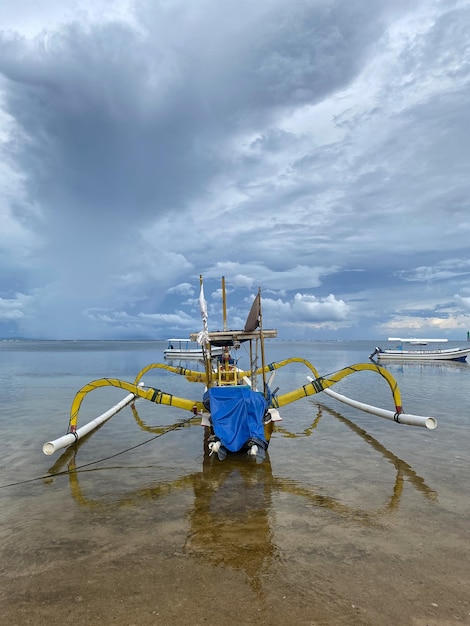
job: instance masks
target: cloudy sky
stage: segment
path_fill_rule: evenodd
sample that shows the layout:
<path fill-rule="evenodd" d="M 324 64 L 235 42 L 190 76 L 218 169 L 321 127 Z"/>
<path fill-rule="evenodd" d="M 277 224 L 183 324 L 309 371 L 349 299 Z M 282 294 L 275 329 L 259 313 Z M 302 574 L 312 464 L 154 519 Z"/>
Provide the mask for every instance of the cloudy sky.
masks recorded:
<path fill-rule="evenodd" d="M 209 329 L 221 328 L 220 277 L 226 278 L 229 328 L 242 325 L 255 292 L 262 287 L 264 326 L 278 328 L 283 339 L 381 339 L 391 336 L 445 337 L 461 341 L 470 327 L 470 0 L 115 0 L 1 0 L 0 11 L 0 337 L 59 338 L 162 338 L 186 335 L 201 328 L 198 300 L 200 273 L 209 305 Z"/>

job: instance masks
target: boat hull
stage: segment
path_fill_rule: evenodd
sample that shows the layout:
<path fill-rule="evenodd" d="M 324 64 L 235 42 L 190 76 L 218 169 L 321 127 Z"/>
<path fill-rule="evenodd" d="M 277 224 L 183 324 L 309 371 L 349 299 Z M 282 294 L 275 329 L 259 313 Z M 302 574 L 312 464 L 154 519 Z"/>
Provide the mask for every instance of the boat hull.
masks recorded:
<path fill-rule="evenodd" d="M 164 352 L 164 359 L 172 359 L 176 360 L 185 359 L 198 359 L 203 358 L 203 354 L 202 350 L 198 350 L 196 349 L 192 350 L 188 350 L 166 349 Z"/>
<path fill-rule="evenodd" d="M 470 353 L 470 349 L 464 349 L 457 348 L 453 349 L 431 350 L 386 350 L 378 351 L 375 355 L 379 361 L 385 361 L 389 360 L 400 361 L 450 361 L 465 362 Z"/>
<path fill-rule="evenodd" d="M 198 349 L 181 350 L 175 349 L 165 349 L 164 352 L 164 358 L 171 360 L 200 359 L 204 357 L 203 351 Z M 210 351 L 212 356 L 219 356 L 223 354 L 223 348 L 214 348 Z"/>

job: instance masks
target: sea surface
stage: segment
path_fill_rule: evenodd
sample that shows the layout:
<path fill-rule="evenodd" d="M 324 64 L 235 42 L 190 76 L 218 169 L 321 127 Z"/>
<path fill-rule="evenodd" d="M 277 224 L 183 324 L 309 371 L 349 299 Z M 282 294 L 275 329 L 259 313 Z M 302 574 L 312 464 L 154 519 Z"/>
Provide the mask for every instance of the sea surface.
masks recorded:
<path fill-rule="evenodd" d="M 79 443 L 46 457 L 42 444 L 67 433 L 70 408 L 76 392 L 90 381 L 107 377 L 131 382 L 146 365 L 163 362 L 164 341 L 0 341 L 0 573 L 0 613 L 9 624 L 411 624 L 470 624 L 470 433 L 470 365 L 466 363 L 390 363 L 385 366 L 398 383 L 405 413 L 436 417 L 437 429 L 407 426 L 359 411 L 320 393 L 280 408 L 282 418 L 273 434 L 265 462 L 258 465 L 243 455 L 234 455 L 222 462 L 204 452 L 204 428 L 187 412 L 141 400 L 124 409 Z M 370 363 L 368 357 L 379 341 L 266 341 L 266 363 L 296 357 L 308 360 L 322 376 L 357 363 Z M 386 380 L 375 372 L 358 371 L 339 382 L 333 390 L 371 405 L 394 411 L 393 398 Z M 200 400 L 203 387 L 166 371 L 153 368 L 143 376 L 144 384 L 181 397 Z M 100 388 L 86 395 L 79 413 L 79 428 L 107 410 L 127 394 L 122 389 Z M 299 361 L 278 370 L 270 385 L 281 394 L 304 385 L 311 372 Z M 248 368 L 249 356 L 240 349 L 239 366 Z M 180 365 L 198 368 L 194 360 Z"/>

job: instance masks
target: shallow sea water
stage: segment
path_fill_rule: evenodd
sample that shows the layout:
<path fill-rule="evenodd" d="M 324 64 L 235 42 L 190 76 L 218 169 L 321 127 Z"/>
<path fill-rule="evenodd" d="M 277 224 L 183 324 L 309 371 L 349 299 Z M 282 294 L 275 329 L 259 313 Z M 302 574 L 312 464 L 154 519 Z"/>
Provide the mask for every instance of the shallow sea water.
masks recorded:
<path fill-rule="evenodd" d="M 140 400 L 126 408 L 77 445 L 48 457 L 41 452 L 43 443 L 66 433 L 71 403 L 80 386 L 104 376 L 132 381 L 147 364 L 162 361 L 164 342 L 0 342 L 0 385 L 2 396 L 0 454 L 1 613 L 8 624 L 253 624 L 470 624 L 469 495 L 469 422 L 470 366 L 465 363 L 390 364 L 386 366 L 398 382 L 405 412 L 438 418 L 437 430 L 405 426 L 360 412 L 320 393 L 281 408 L 282 419 L 273 435 L 266 461 L 258 466 L 239 454 L 220 462 L 205 453 L 204 429 L 185 412 Z M 266 342 L 267 362 L 293 357 L 307 358 L 322 376 L 357 362 L 367 362 L 375 342 Z M 373 372 L 359 372 L 338 383 L 333 389 L 366 403 L 393 410 L 392 396 L 385 380 Z M 144 376 L 145 384 L 185 397 L 200 399 L 202 388 L 166 371 L 153 370 Z M 122 390 L 100 389 L 87 395 L 79 415 L 79 427 L 123 398 Z M 278 371 L 271 387 L 280 386 L 280 394 L 304 385 L 309 371 L 297 362 Z M 249 358 L 241 352 L 240 366 L 246 366 Z"/>

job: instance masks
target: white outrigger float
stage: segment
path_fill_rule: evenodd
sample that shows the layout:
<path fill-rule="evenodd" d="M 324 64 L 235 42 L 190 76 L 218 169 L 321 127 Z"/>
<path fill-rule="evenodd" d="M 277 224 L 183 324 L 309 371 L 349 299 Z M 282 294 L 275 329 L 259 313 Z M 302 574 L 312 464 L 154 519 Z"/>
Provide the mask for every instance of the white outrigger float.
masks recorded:
<path fill-rule="evenodd" d="M 263 462 L 276 421 L 281 421 L 279 408 L 298 400 L 321 392 L 359 410 L 399 423 L 434 429 L 438 425 L 435 418 L 404 413 L 397 381 L 386 369 L 375 363 L 358 363 L 321 377 L 311 362 L 298 357 L 266 364 L 264 342 L 277 336 L 277 330 L 263 328 L 260 289 L 254 300 L 244 328 L 240 330 L 227 330 L 226 317 L 225 281 L 222 277 L 223 330 L 209 332 L 207 325 L 207 307 L 204 295 L 202 277 L 200 277 L 200 304 L 203 327 L 202 331 L 191 335 L 190 340 L 196 340 L 203 350 L 204 372 L 162 363 L 153 363 L 143 368 L 132 382 L 104 377 L 90 382 L 78 391 L 72 403 L 67 434 L 43 445 L 43 452 L 47 455 L 72 445 L 109 419 L 127 405 L 132 405 L 138 397 L 156 403 L 190 411 L 195 416 L 200 416 L 202 425 L 208 430 L 209 451 L 223 461 L 228 453 L 246 452 L 258 462 Z M 333 391 L 331 387 L 344 378 L 362 371 L 373 371 L 387 381 L 393 398 L 394 410 L 386 410 L 354 400 Z M 162 369 L 184 377 L 190 382 L 203 384 L 204 389 L 196 399 L 178 397 L 159 389 L 145 386 L 141 378 L 152 369 Z M 109 386 L 126 390 L 128 395 L 107 411 L 82 427 L 78 427 L 78 416 L 83 400 L 90 392 Z M 275 371 L 292 363 L 303 363 L 309 370 L 308 382 L 301 387 L 280 395 L 270 388 Z M 238 368 L 236 353 L 242 344 L 248 344 L 250 366 L 248 370 Z M 214 352 L 223 348 L 223 354 L 215 357 Z"/>

